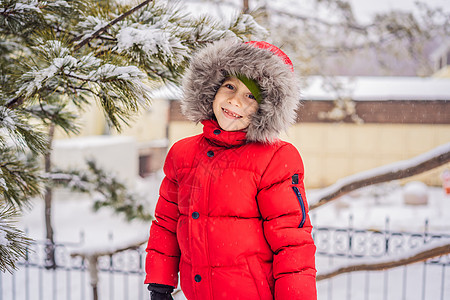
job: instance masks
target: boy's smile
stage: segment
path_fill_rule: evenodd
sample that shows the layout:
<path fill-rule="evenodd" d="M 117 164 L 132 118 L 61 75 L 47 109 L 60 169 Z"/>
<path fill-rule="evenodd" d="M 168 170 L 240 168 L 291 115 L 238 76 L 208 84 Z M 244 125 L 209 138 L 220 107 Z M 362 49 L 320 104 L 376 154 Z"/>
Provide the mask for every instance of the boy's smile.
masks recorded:
<path fill-rule="evenodd" d="M 216 94 L 213 103 L 213 110 L 220 127 L 224 130 L 229 131 L 238 131 L 249 127 L 251 115 L 258 109 L 258 103 L 250 91 L 245 84 L 235 77 L 228 77 L 223 83 Z"/>
<path fill-rule="evenodd" d="M 243 117 L 235 113 L 230 110 L 228 110 L 224 108 L 222 108 L 223 111 L 226 117 L 233 119 L 238 119 Z"/>

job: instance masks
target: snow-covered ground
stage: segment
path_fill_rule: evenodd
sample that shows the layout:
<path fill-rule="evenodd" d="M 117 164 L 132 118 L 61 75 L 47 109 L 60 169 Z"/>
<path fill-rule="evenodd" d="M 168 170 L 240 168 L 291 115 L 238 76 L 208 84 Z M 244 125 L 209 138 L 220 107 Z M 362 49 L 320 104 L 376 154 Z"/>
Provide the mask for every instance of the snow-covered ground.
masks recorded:
<path fill-rule="evenodd" d="M 428 203 L 424 205 L 404 205 L 405 188 L 395 181 L 358 190 L 319 208 L 311 212 L 313 223 L 316 228 L 329 226 L 346 228 L 383 230 L 387 227 L 392 231 L 422 232 L 426 230 L 435 233 L 450 233 L 450 196 L 445 194 L 441 187 L 424 187 L 418 183 L 407 189 L 428 197 Z M 82 194 L 76 194 L 61 190 L 56 193 L 53 208 L 53 218 L 56 241 L 78 243 L 82 239 L 82 249 L 91 251 L 112 249 L 147 239 L 150 222 L 134 221 L 128 224 L 122 216 L 116 215 L 107 208 L 96 213 L 92 212 L 90 199 Z M 344 275 L 339 276 L 331 280 L 319 282 L 319 299 L 329 299 L 330 290 L 334 299 L 348 299 L 349 286 L 354 299 L 364 299 L 364 290 L 360 286 L 369 284 L 370 299 L 382 299 L 385 284 L 392 295 L 401 294 L 405 277 L 410 286 L 418 289 L 415 294 L 413 290 L 407 292 L 417 295 L 421 293 L 421 286 L 413 283 L 417 281 L 422 284 L 424 275 L 428 282 L 426 286 L 427 295 L 426 299 L 439 299 L 442 288 L 440 272 L 442 267 L 418 264 L 404 269 L 397 268 L 387 272 L 378 272 Z M 147 293 L 139 276 L 127 276 L 103 274 L 100 277 L 99 291 L 109 300 L 114 294 L 116 299 L 146 299 Z M 58 299 L 83 299 L 82 293 L 90 295 L 90 286 L 82 287 L 82 274 L 73 274 L 67 279 L 68 274 L 61 270 L 57 276 L 42 270 L 29 270 L 28 278 L 39 278 L 47 286 L 53 286 L 53 281 L 58 280 Z M 18 220 L 18 227 L 25 229 L 31 237 L 37 240 L 43 240 L 45 236 L 43 210 L 43 201 L 38 199 L 33 202 L 34 207 Z M 139 180 L 138 189 L 147 195 L 152 211 L 158 196 L 159 184 L 162 178 L 162 172 L 143 180 Z M 11 299 L 12 286 L 21 286 L 26 279 L 23 268 L 13 280 L 10 275 L 5 275 L 0 282 L 5 299 Z M 317 256 L 317 267 L 319 274 L 344 261 Z M 25 299 L 24 290 L 19 288 L 16 299 Z M 450 296 L 450 284 L 445 283 L 444 289 L 445 295 Z M 312 199 L 318 191 L 312 190 L 307 193 Z M 36 291 L 38 282 L 29 283 Z M 180 292 L 176 299 L 185 299 Z M 401 299 L 390 295 L 389 299 Z M 70 287 L 70 297 L 66 287 Z M 111 295 L 111 282 L 114 287 Z M 425 229 L 425 220 L 429 223 Z M 409 296 L 405 299 L 417 299 Z M 41 272 L 40 276 L 35 272 Z"/>
<path fill-rule="evenodd" d="M 370 229 L 379 230 L 388 229 L 393 231 L 424 232 L 426 220 L 428 223 L 428 231 L 436 233 L 450 233 L 450 195 L 446 195 L 443 188 L 439 187 L 433 187 L 421 188 L 421 185 L 417 182 L 412 185 L 406 185 L 402 186 L 396 182 L 392 182 L 360 189 L 355 191 L 340 198 L 327 205 L 322 206 L 311 212 L 312 219 L 315 226 L 332 226 L 343 227 L 352 226 L 359 229 Z M 425 195 L 428 199 L 428 203 L 424 205 L 409 205 L 405 204 L 405 198 L 410 193 L 409 189 L 414 186 L 417 187 L 416 192 Z M 312 196 L 320 191 L 314 190 L 307 193 Z"/>

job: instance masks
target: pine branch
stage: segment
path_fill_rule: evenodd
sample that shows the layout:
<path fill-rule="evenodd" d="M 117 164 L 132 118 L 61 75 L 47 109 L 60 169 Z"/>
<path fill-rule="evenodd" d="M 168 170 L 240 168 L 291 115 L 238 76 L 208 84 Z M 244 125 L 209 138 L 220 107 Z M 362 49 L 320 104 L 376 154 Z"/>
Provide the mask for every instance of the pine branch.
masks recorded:
<path fill-rule="evenodd" d="M 87 92 L 98 97 L 100 97 L 100 94 L 99 94 L 93 90 L 88 88 L 85 88 L 81 86 L 74 86 L 70 84 L 67 84 L 67 85 L 70 89 L 82 91 Z"/>
<path fill-rule="evenodd" d="M 0 148 L 0 201 L 5 202 L 9 205 L 17 207 L 22 207 L 27 204 L 30 197 L 40 195 L 40 185 L 38 173 L 38 168 L 35 161 L 32 160 L 28 161 L 24 159 L 21 160 L 17 158 L 18 154 L 14 149 L 6 148 Z"/>
<path fill-rule="evenodd" d="M 76 51 L 78 50 L 88 43 L 92 40 L 96 38 L 103 33 L 112 26 L 124 19 L 128 16 L 132 14 L 136 11 L 153 1 L 154 0 L 147 0 L 136 6 L 130 10 L 124 13 L 120 16 L 113 20 L 103 27 L 99 29 L 90 36 L 86 38 L 76 45 L 74 49 Z"/>
<path fill-rule="evenodd" d="M 21 95 L 16 95 L 18 96 L 14 97 L 7 102 L 5 106 L 6 107 L 9 109 L 14 109 L 21 105 L 23 103 L 24 99 L 25 98 Z"/>
<path fill-rule="evenodd" d="M 64 171 L 58 170 L 44 176 L 53 185 L 59 185 L 70 188 L 76 191 L 90 194 L 94 197 L 93 209 L 96 211 L 103 207 L 110 207 L 117 213 L 123 214 L 130 221 L 135 218 L 148 221 L 152 219 L 151 215 L 145 211 L 145 205 L 142 201 L 143 196 L 135 193 L 128 188 L 127 185 L 114 175 L 110 174 L 101 168 L 92 160 L 87 160 L 88 169 L 83 171 L 77 170 Z"/>
<path fill-rule="evenodd" d="M 26 257 L 27 253 L 27 247 L 31 244 L 31 240 L 25 236 L 23 232 L 14 227 L 11 220 L 18 216 L 18 211 L 11 206 L 5 206 L 3 202 L 0 208 L 0 241 L 4 241 L 0 245 L 0 271 L 3 272 L 7 271 L 11 273 L 13 270 L 17 269 L 17 261 Z"/>

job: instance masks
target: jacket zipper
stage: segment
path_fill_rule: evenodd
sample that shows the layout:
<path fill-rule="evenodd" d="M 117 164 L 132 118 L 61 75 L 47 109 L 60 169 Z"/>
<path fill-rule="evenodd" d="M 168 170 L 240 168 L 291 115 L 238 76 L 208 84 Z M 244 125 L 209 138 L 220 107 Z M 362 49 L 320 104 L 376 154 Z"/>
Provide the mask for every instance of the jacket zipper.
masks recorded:
<path fill-rule="evenodd" d="M 302 218 L 299 226 L 298 227 L 298 228 L 302 228 L 305 222 L 306 218 L 306 211 L 305 206 L 303 200 L 303 199 L 299 190 L 296 186 L 292 186 L 292 188 L 294 192 L 295 193 L 300 205 L 302 214 Z"/>

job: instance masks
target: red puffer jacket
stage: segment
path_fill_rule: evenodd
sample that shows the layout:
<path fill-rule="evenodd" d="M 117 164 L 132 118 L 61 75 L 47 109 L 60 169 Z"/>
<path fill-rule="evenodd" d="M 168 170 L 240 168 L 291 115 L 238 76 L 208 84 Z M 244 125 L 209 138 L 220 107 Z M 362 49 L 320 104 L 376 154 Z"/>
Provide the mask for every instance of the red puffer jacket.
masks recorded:
<path fill-rule="evenodd" d="M 303 164 L 300 156 L 294 145 L 281 141 L 270 144 L 246 143 L 245 132 L 229 132 L 221 130 L 215 120 L 202 121 L 204 127 L 203 134 L 184 139 L 174 144 L 167 156 L 164 168 L 166 176 L 161 185 L 160 196 L 151 228 L 147 251 L 146 268 L 147 276 L 145 282 L 177 286 L 179 270 L 181 287 L 187 299 L 207 300 L 212 299 L 274 299 L 285 300 L 300 299 L 305 300 L 316 299 L 314 246 L 303 183 Z"/>

